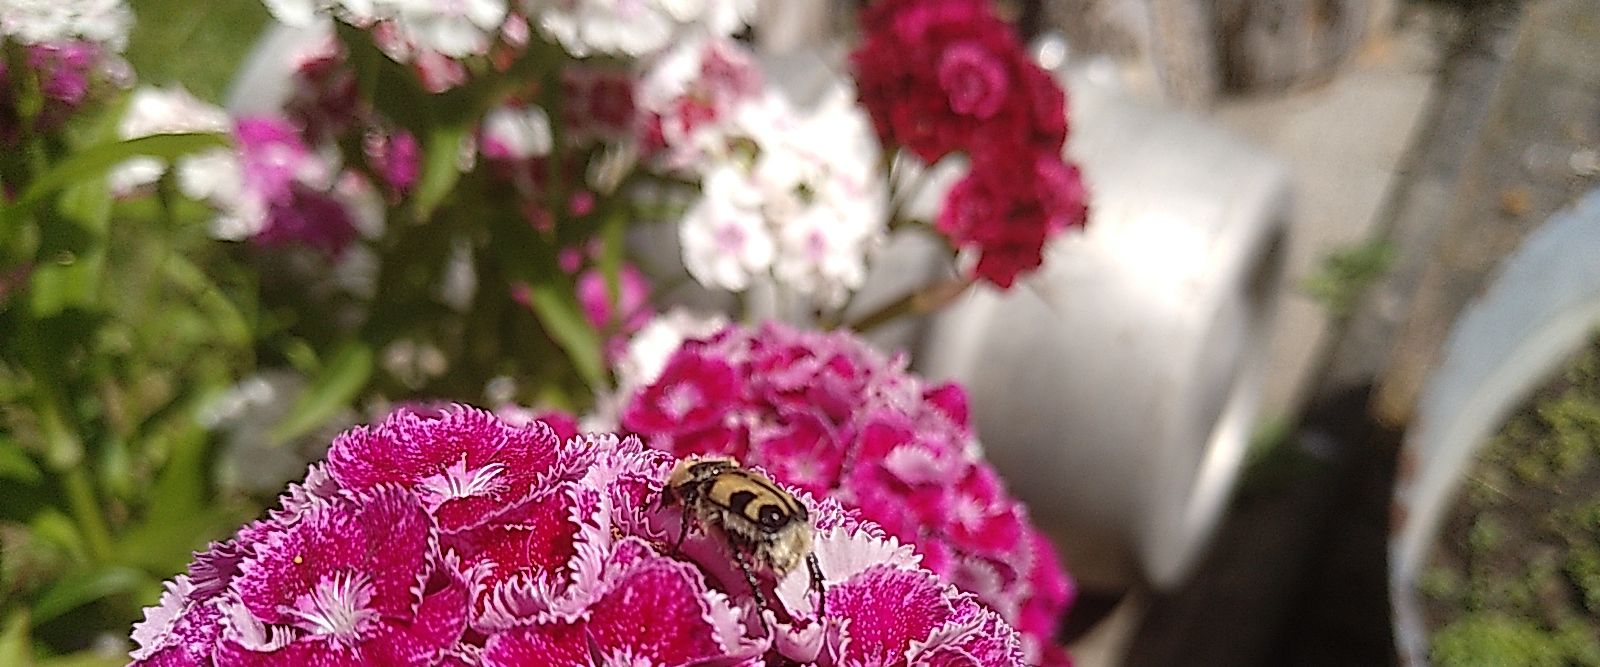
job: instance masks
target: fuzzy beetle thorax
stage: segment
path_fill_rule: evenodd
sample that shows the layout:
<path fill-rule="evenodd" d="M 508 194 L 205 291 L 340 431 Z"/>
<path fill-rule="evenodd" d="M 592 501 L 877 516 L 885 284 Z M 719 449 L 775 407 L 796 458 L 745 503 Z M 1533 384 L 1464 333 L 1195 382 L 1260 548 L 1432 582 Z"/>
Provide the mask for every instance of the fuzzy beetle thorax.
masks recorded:
<path fill-rule="evenodd" d="M 730 458 L 704 458 L 683 460 L 670 474 L 664 492 L 668 499 L 684 504 L 704 527 L 723 533 L 738 548 L 742 547 L 750 552 L 758 564 L 781 577 L 799 564 L 811 551 L 811 528 L 807 508 L 792 495 L 764 476 L 741 467 Z"/>

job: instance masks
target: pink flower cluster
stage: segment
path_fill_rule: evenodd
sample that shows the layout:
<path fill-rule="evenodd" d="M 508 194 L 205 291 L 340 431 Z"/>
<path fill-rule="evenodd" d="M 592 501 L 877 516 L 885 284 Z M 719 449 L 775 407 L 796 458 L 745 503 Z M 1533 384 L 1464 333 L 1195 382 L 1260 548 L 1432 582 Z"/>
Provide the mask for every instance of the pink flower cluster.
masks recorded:
<path fill-rule="evenodd" d="M 36 79 L 27 84 L 37 90 L 37 107 L 31 110 L 31 126 L 25 129 L 36 135 L 55 132 L 74 114 L 93 99 L 96 89 L 107 85 L 120 86 L 126 83 L 126 64 L 98 44 L 86 41 L 67 41 L 21 45 L 23 72 L 12 72 L 5 62 L 0 62 L 0 146 L 13 146 L 23 134 L 23 111 L 16 89 L 23 77 Z"/>
<path fill-rule="evenodd" d="M 949 197 L 937 226 L 958 246 L 974 247 L 982 254 L 975 274 L 1001 288 L 1010 288 L 1017 276 L 1041 265 L 1043 245 L 1052 235 L 1085 222 L 1084 194 L 1077 168 L 1061 158 L 1068 128 L 1064 92 L 1051 76 L 1030 59 L 1008 25 L 994 15 L 987 0 L 883 0 L 870 5 L 861 15 L 864 38 L 851 57 L 861 100 L 886 146 L 903 146 L 930 165 L 953 152 L 972 156 L 972 172 Z"/>
<path fill-rule="evenodd" d="M 355 428 L 336 439 L 327 458 L 284 495 L 279 509 L 198 555 L 188 571 L 167 583 L 165 595 L 132 630 L 134 665 L 444 665 L 527 666 L 656 665 L 1022 665 L 1020 636 L 997 614 L 920 567 L 912 550 L 829 501 L 802 496 L 814 520 L 816 556 L 825 575 L 826 615 L 819 619 L 806 573 L 794 572 L 779 582 L 765 581 L 767 608 L 758 607 L 726 544 L 696 530 L 674 551 L 682 513 L 658 506 L 660 489 L 675 459 L 634 439 L 592 434 L 561 442 L 542 421 L 515 427 L 481 410 L 455 407 L 439 412 L 398 411 L 376 426 Z"/>
<path fill-rule="evenodd" d="M 929 388 L 905 370 L 904 359 L 887 359 L 848 334 L 805 331 L 769 323 L 757 330 L 731 326 L 704 339 L 686 341 L 667 361 L 659 377 L 626 399 L 621 426 L 675 455 L 724 454 L 768 470 L 777 479 L 811 493 L 836 499 L 902 542 L 914 545 L 924 565 L 983 602 L 1023 634 L 1028 662 L 1038 665 L 1065 665 L 1069 660 L 1051 641 L 1074 591 L 1051 546 L 1028 521 L 1025 509 L 1006 493 L 996 473 L 975 453 L 964 391 L 952 383 Z"/>
<path fill-rule="evenodd" d="M 337 44 L 326 49 L 305 55 L 296 66 L 290 96 L 284 105 L 285 114 L 302 132 L 308 142 L 319 145 L 335 145 L 347 141 L 359 142 L 370 173 L 378 177 L 379 184 L 389 199 L 395 201 L 410 192 L 420 178 L 421 166 L 420 144 L 412 134 L 381 117 L 368 101 L 362 100 L 356 84 L 356 75 Z"/>
<path fill-rule="evenodd" d="M 349 206 L 333 194 L 329 166 L 306 145 L 297 129 L 284 120 L 267 116 L 253 116 L 237 119 L 234 131 L 240 188 L 227 203 L 233 209 L 232 214 L 249 220 L 244 225 L 254 242 L 264 247 L 304 246 L 319 250 L 330 256 L 339 256 L 360 235 Z"/>

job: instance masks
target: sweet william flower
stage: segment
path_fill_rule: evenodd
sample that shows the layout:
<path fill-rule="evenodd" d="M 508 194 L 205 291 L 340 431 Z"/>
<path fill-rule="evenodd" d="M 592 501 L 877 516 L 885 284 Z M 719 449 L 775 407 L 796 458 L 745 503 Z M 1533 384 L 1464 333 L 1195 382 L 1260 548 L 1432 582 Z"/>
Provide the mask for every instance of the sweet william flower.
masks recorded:
<path fill-rule="evenodd" d="M 387 51 L 398 60 L 409 61 L 431 54 L 448 58 L 460 58 L 485 54 L 501 31 L 510 10 L 506 0 L 262 0 L 270 13 L 281 23 L 302 27 L 312 25 L 322 17 L 330 16 L 358 27 L 375 28 Z"/>
<path fill-rule="evenodd" d="M 71 117 L 101 98 L 100 90 L 125 87 L 130 79 L 126 64 L 103 44 L 85 40 L 72 40 L 38 43 L 28 43 L 23 40 L 21 71 L 14 70 L 4 63 L 0 63 L 0 144 L 13 144 L 21 138 L 24 111 L 32 111 L 31 132 L 37 134 L 53 133 L 61 129 Z M 13 94 L 12 80 L 19 77 L 31 79 L 38 92 L 37 106 L 27 110 L 23 109 Z M 9 40 L 0 38 L 0 45 Z"/>
<path fill-rule="evenodd" d="M 832 502 L 799 493 L 813 520 L 830 615 L 819 619 L 807 572 L 791 572 L 780 581 L 765 580 L 768 605 L 758 606 L 727 545 L 703 531 L 692 530 L 679 551 L 669 546 L 683 517 L 656 502 L 675 459 L 634 439 L 592 433 L 559 444 L 542 423 L 514 426 L 478 410 L 457 406 L 420 413 L 401 409 L 375 426 L 354 430 L 334 443 L 328 464 L 312 466 L 304 482 L 290 486 L 277 509 L 197 556 L 187 573 L 168 582 L 164 596 L 133 629 L 133 665 L 497 665 L 571 667 L 602 665 L 936 665 L 1021 666 L 1025 657 L 1018 634 L 1001 618 L 921 567 L 915 551 Z M 481 521 L 440 520 L 450 506 L 435 499 L 440 463 L 458 452 L 467 452 L 465 468 L 446 472 L 463 481 L 486 462 L 550 461 L 540 475 L 498 478 L 509 487 L 506 494 L 469 493 L 465 496 L 509 505 Z"/>
<path fill-rule="evenodd" d="M 354 191 L 343 186 L 336 170 L 306 144 L 297 129 L 284 119 L 271 116 L 249 116 L 235 119 L 233 126 L 234 150 L 219 149 L 191 156 L 178 164 L 178 188 L 189 198 L 209 203 L 219 211 L 211 233 L 222 239 L 251 241 L 266 248 L 307 247 L 338 258 L 360 235 Z"/>
<path fill-rule="evenodd" d="M 953 152 L 971 152 L 982 146 L 996 142 L 1059 153 L 1065 138 L 1065 112 L 1061 90 L 1027 55 L 1012 30 L 981 0 L 887 0 L 870 5 L 861 15 L 864 37 L 851 57 L 862 103 L 871 113 L 880 137 L 889 145 L 903 146 L 929 164 Z"/>
<path fill-rule="evenodd" d="M 560 43 L 570 54 L 580 57 L 602 54 L 636 57 L 646 56 L 662 50 L 678 38 L 701 35 L 728 36 L 743 28 L 753 12 L 755 3 L 751 0 L 524 0 L 523 5 L 543 33 Z"/>
<path fill-rule="evenodd" d="M 459 574 L 433 560 L 434 523 L 415 494 L 396 487 L 387 487 L 309 507 L 294 525 L 270 533 L 239 566 L 239 574 L 229 585 L 236 598 L 224 604 L 224 631 L 215 656 L 220 663 L 250 665 L 357 664 L 429 665 L 460 638 L 466 623 L 466 583 Z"/>
<path fill-rule="evenodd" d="M 653 160 L 669 170 L 695 172 L 710 153 L 727 143 L 735 118 L 741 106 L 760 99 L 763 83 L 763 76 L 753 53 L 736 41 L 725 38 L 704 38 L 682 41 L 649 62 L 636 90 L 642 133 L 642 148 Z"/>
<path fill-rule="evenodd" d="M 328 455 L 328 472 L 343 487 L 360 490 L 393 483 L 415 490 L 439 521 L 442 530 L 453 532 L 477 526 L 530 498 L 535 491 L 534 482 L 557 465 L 557 440 L 553 431 L 541 421 L 520 428 L 510 426 L 487 412 L 454 409 L 435 419 L 402 410 L 374 427 L 358 427 L 338 437 Z"/>
<path fill-rule="evenodd" d="M 27 44 L 44 44 L 82 41 L 102 45 L 118 53 L 125 48 L 133 22 L 132 12 L 122 0 L 8 0 L 0 6 L 0 35 Z"/>
<path fill-rule="evenodd" d="M 182 87 L 165 88 L 143 87 L 133 92 L 128 103 L 128 108 L 118 125 L 118 136 L 123 139 L 133 139 L 160 134 L 198 132 L 226 132 L 231 129 L 232 121 L 224 110 L 196 98 Z M 113 171 L 110 178 L 114 191 L 126 192 L 155 182 L 165 169 L 161 160 L 148 157 L 139 157 L 124 162 Z"/>
<path fill-rule="evenodd" d="M 976 454 L 965 394 L 957 385 L 928 386 L 905 370 L 905 359 L 887 359 L 847 333 L 808 332 L 772 322 L 756 328 L 731 326 L 682 343 L 656 378 L 624 396 L 620 426 L 676 456 L 705 453 L 731 454 L 808 493 L 832 496 L 914 550 L 926 567 L 967 593 L 1009 625 L 1028 620 L 1020 647 L 1031 664 L 1066 665 L 1064 654 L 1052 644 L 1055 627 L 1071 599 L 1071 586 L 1053 550 L 1027 518 L 1026 510 L 1005 491 L 997 474 Z M 897 575 L 877 584 L 901 592 L 914 584 Z M 930 625 L 950 622 L 948 609 L 925 620 Z M 899 643 L 879 648 L 898 655 Z"/>
<path fill-rule="evenodd" d="M 701 284 L 736 291 L 747 290 L 755 276 L 765 274 L 776 259 L 776 241 L 760 210 L 761 196 L 757 187 L 737 166 L 729 163 L 717 166 L 702 180 L 702 196 L 691 205 L 678 226 L 686 270 Z"/>
<path fill-rule="evenodd" d="M 1010 288 L 1019 276 L 1042 266 L 1045 243 L 1067 229 L 1086 224 L 1085 192 L 1078 169 L 1053 153 L 1018 153 L 1002 148 L 985 149 L 974 158 L 972 171 L 949 190 L 935 226 L 958 247 L 972 248 L 980 254 L 973 273 L 1000 288 Z"/>

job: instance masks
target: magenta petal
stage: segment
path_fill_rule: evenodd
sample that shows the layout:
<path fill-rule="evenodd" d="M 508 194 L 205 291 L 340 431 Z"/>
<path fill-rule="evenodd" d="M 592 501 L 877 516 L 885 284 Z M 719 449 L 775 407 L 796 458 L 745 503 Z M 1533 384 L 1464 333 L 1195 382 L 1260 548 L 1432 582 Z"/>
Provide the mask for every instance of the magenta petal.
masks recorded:
<path fill-rule="evenodd" d="M 392 482 L 415 489 L 436 516 L 443 531 L 452 532 L 480 525 L 531 496 L 541 488 L 557 462 L 558 441 L 548 425 L 536 421 L 522 427 L 513 427 L 484 411 L 457 405 L 438 418 L 426 418 L 407 411 L 397 411 L 376 427 L 354 429 L 338 437 L 328 455 L 329 472 L 346 488 L 361 489 Z"/>
<path fill-rule="evenodd" d="M 212 651 L 221 633 L 221 614 L 215 602 L 193 603 L 179 603 L 182 608 L 174 609 L 167 605 L 168 599 L 164 595 L 162 609 L 177 613 L 169 618 L 146 610 L 146 620 L 134 628 L 134 639 L 149 643 L 131 654 L 134 659 L 133 665 L 140 667 L 195 667 L 211 664 Z M 168 594 L 174 593 L 173 584 L 168 584 Z M 141 627 L 147 638 L 141 639 Z"/>
<path fill-rule="evenodd" d="M 996 555 L 1009 553 L 1018 547 L 1026 528 L 1019 505 L 1007 496 L 996 473 L 986 467 L 973 466 L 957 488 L 952 510 L 954 516 L 949 529 L 953 541 L 965 548 L 985 554 Z"/>
<path fill-rule="evenodd" d="M 537 666 L 560 667 L 586 667 L 591 664 L 587 633 L 580 625 L 573 623 L 564 623 L 525 627 L 492 637 L 489 641 L 483 656 L 483 664 L 487 667 L 532 667 Z"/>
<path fill-rule="evenodd" d="M 829 588 L 827 592 L 828 615 L 847 619 L 845 660 L 850 664 L 890 665 L 902 660 L 913 643 L 925 641 L 933 631 L 949 620 L 954 612 L 938 579 L 927 572 L 901 569 L 891 566 L 879 565 L 868 568 L 852 579 Z"/>
<path fill-rule="evenodd" d="M 269 537 L 240 567 L 240 575 L 233 585 L 243 603 L 255 617 L 268 624 L 289 623 L 297 617 L 287 610 L 308 611 L 307 604 L 336 580 L 371 587 L 364 607 L 380 614 L 408 616 L 416 605 L 418 580 L 428 572 L 426 561 L 430 545 L 432 524 L 414 495 L 396 487 L 384 487 L 357 499 L 315 507 L 296 525 Z"/>
<path fill-rule="evenodd" d="M 626 651 L 629 655 L 650 657 L 652 663 L 670 666 L 688 664 L 722 654 L 722 648 L 716 640 L 715 629 L 708 620 L 704 585 L 695 569 L 681 562 L 658 559 L 643 563 L 591 608 L 590 633 L 603 654 Z"/>
<path fill-rule="evenodd" d="M 466 581 L 452 574 L 442 588 L 425 596 L 410 622 L 385 622 L 384 629 L 362 647 L 376 664 L 393 665 L 429 665 L 460 639 L 467 625 L 468 593 Z"/>
<path fill-rule="evenodd" d="M 670 359 L 657 381 L 640 392 L 627 407 L 622 418 L 624 426 L 633 431 L 683 433 L 715 425 L 742 390 L 742 383 L 732 367 L 723 361 L 687 350 L 681 350 Z"/>
<path fill-rule="evenodd" d="M 969 427 L 969 399 L 965 391 L 958 383 L 948 383 L 925 391 L 924 397 L 930 405 L 938 410 L 955 425 L 965 432 Z"/>
<path fill-rule="evenodd" d="M 579 527 L 572 519 L 575 503 L 572 489 L 568 487 L 551 491 L 507 512 L 496 522 L 476 527 L 447 537 L 446 544 L 457 552 L 468 567 L 488 567 L 478 590 L 482 593 L 473 603 L 480 613 L 493 590 L 510 579 L 521 577 L 543 578 L 548 581 L 565 581 L 576 553 L 575 542 Z"/>
<path fill-rule="evenodd" d="M 369 557 L 369 568 L 374 584 L 373 608 L 383 614 L 408 615 L 415 606 L 419 576 L 425 578 L 430 570 L 426 561 L 431 548 L 433 524 L 414 495 L 394 487 L 386 487 L 366 496 L 358 517 L 363 525 Z"/>
<path fill-rule="evenodd" d="M 837 486 L 848 452 L 839 437 L 821 417 L 810 414 L 793 415 L 789 422 L 754 445 L 753 450 L 756 460 L 761 460 L 775 477 L 811 493 L 822 495 Z"/>
<path fill-rule="evenodd" d="M 983 607 L 969 597 L 962 600 L 955 619 L 937 631 L 914 664 L 943 665 L 972 665 L 978 667 L 998 667 L 1022 664 L 1025 658 L 1018 634 L 1004 620 L 998 613 Z"/>

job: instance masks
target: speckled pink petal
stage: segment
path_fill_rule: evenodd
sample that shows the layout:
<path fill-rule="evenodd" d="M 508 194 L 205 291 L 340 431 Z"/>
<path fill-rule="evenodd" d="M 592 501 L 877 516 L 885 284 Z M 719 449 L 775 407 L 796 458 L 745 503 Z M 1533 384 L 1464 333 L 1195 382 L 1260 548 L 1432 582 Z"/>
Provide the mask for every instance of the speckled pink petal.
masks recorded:
<path fill-rule="evenodd" d="M 672 666 L 689 664 L 722 654 L 703 596 L 704 586 L 696 569 L 684 563 L 655 558 L 639 565 L 592 607 L 588 628 L 595 643 L 603 649 L 630 648 L 636 655 L 647 656 L 656 664 Z"/>
<path fill-rule="evenodd" d="M 452 532 L 480 525 L 531 496 L 540 482 L 557 466 L 558 439 L 546 423 L 534 421 L 523 427 L 513 427 L 485 411 L 456 405 L 437 418 L 427 418 L 405 410 L 395 412 L 377 426 L 356 428 L 340 436 L 328 453 L 328 467 L 332 477 L 345 487 L 358 490 L 389 482 L 413 488 L 428 501 L 443 531 Z"/>
<path fill-rule="evenodd" d="M 426 579 L 431 571 L 429 560 L 436 540 L 433 521 L 424 512 L 415 495 L 395 487 L 381 487 L 363 498 L 359 519 L 363 526 L 370 561 L 366 571 L 371 574 L 375 589 L 372 606 L 382 614 L 409 615 L 416 605 L 418 582 Z"/>
<path fill-rule="evenodd" d="M 214 601 L 187 603 L 182 598 L 186 584 L 181 577 L 177 582 L 169 583 L 160 606 L 145 610 L 145 620 L 134 627 L 133 638 L 141 647 L 130 654 L 136 667 L 197 667 L 211 664 L 212 651 L 221 633 L 221 613 Z"/>
<path fill-rule="evenodd" d="M 587 667 L 591 664 L 587 632 L 577 622 L 524 627 L 491 637 L 483 653 L 483 666 L 490 667 Z"/>
<path fill-rule="evenodd" d="M 406 621 L 389 619 L 384 621 L 382 630 L 364 646 L 369 655 L 378 658 L 378 664 L 395 665 L 430 665 L 460 640 L 467 626 L 468 610 L 468 589 L 466 581 L 454 574 L 441 574 L 442 581 L 437 583 L 438 588 L 426 594 L 413 617 Z"/>
<path fill-rule="evenodd" d="M 848 581 L 831 586 L 828 590 L 828 615 L 848 620 L 845 630 L 844 665 L 890 665 L 902 660 L 913 643 L 926 640 L 933 631 L 950 620 L 954 612 L 938 579 L 928 572 L 902 569 L 885 565 L 878 565 L 866 569 Z"/>
<path fill-rule="evenodd" d="M 659 432 L 684 433 L 715 425 L 743 389 L 743 382 L 730 365 L 721 360 L 699 354 L 691 350 L 681 349 L 670 358 L 657 380 L 637 394 L 627 405 L 622 416 L 622 423 L 626 429 L 638 432 Z"/>
<path fill-rule="evenodd" d="M 469 644 L 461 643 L 449 649 L 439 660 L 435 667 L 480 667 L 483 663 L 482 648 Z"/>
<path fill-rule="evenodd" d="M 468 567 L 487 566 L 474 606 L 481 613 L 492 590 L 510 580 L 519 577 L 539 577 L 553 582 L 565 580 L 576 552 L 574 542 L 580 527 L 573 521 L 575 487 L 564 486 L 547 492 L 507 512 L 494 522 L 475 527 L 446 537 L 444 543 L 459 554 Z"/>
<path fill-rule="evenodd" d="M 315 507 L 295 526 L 271 535 L 240 567 L 240 574 L 232 586 L 245 606 L 260 621 L 271 624 L 287 623 L 292 618 L 284 612 L 330 577 L 359 572 L 373 586 L 369 607 L 381 614 L 409 615 L 416 605 L 418 580 L 427 575 L 427 554 L 430 548 L 432 523 L 413 494 L 397 487 L 382 487 L 357 499 Z"/>
<path fill-rule="evenodd" d="M 1012 667 L 1024 664 L 1024 655 L 1019 635 L 995 611 L 985 608 L 969 596 L 965 596 L 957 602 L 957 612 L 944 626 L 935 630 L 926 642 L 917 642 L 912 651 L 911 665 L 945 666 Z"/>

